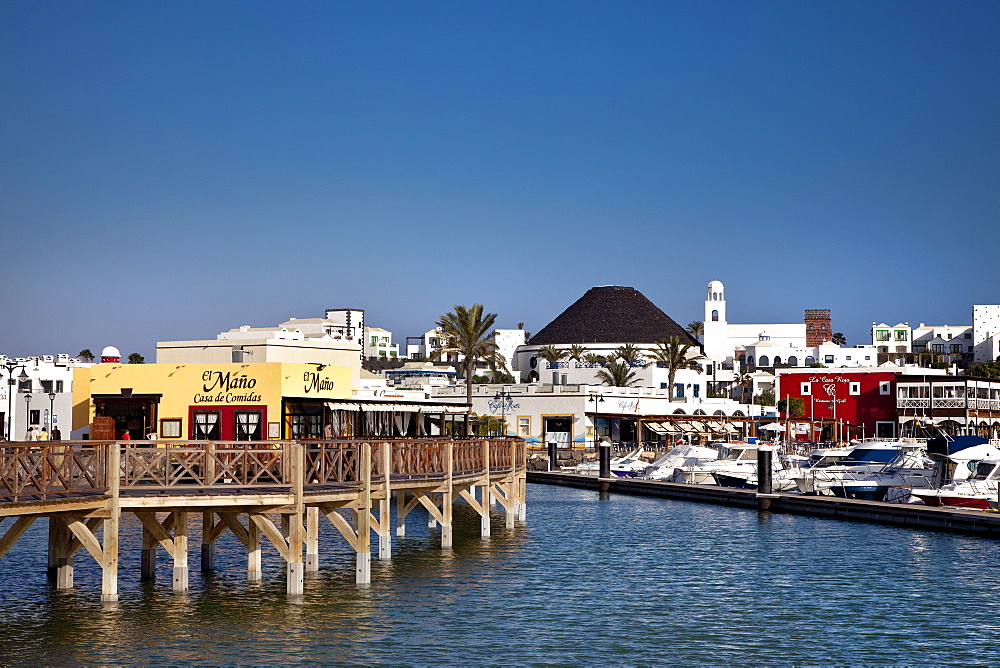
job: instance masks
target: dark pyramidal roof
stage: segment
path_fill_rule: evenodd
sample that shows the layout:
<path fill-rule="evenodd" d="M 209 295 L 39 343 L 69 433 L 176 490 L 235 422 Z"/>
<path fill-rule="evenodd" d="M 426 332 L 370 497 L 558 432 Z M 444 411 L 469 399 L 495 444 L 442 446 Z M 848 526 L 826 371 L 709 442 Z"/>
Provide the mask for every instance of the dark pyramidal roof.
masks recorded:
<path fill-rule="evenodd" d="M 684 341 L 700 348 L 700 343 L 665 313 L 632 287 L 614 286 L 593 287 L 528 341 L 528 345 L 611 343 L 653 344 L 672 335 L 681 337 Z"/>

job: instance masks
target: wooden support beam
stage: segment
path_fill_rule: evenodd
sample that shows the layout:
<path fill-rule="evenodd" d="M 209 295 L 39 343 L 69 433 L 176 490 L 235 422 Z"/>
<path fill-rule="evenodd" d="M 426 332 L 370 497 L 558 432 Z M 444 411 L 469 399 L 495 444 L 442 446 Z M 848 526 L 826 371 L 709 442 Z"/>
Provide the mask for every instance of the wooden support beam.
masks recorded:
<path fill-rule="evenodd" d="M 269 540 L 287 563 L 289 559 L 288 545 L 280 530 L 276 527 L 266 515 L 252 512 L 249 515 L 249 519 L 252 524 L 257 527 L 261 534 Z"/>
<path fill-rule="evenodd" d="M 188 543 L 188 511 L 175 511 L 171 514 L 174 516 L 173 557 L 173 591 L 178 592 L 186 592 L 189 588 Z"/>
<path fill-rule="evenodd" d="M 102 602 L 111 603 L 118 601 L 118 577 L 120 506 L 121 448 L 117 442 L 106 446 L 106 483 L 108 501 L 106 506 L 109 517 L 103 521 L 103 537 L 104 541 L 102 567 Z M 70 525 L 70 529 L 82 540 L 79 532 Z M 80 524 L 79 528 L 86 529 L 86 525 Z M 88 529 L 87 534 L 93 535 Z"/>
<path fill-rule="evenodd" d="M 202 512 L 202 538 L 200 548 L 200 568 L 202 572 L 211 572 L 215 570 L 215 539 L 213 539 L 213 531 L 215 528 L 215 513 L 211 511 Z"/>
<path fill-rule="evenodd" d="M 230 530 L 243 545 L 245 548 L 250 549 L 250 544 L 248 530 L 244 528 L 236 513 L 230 512 L 218 512 L 222 525 Z"/>
<path fill-rule="evenodd" d="M 247 569 L 247 576 L 248 582 L 260 582 L 262 578 L 261 539 L 261 531 L 258 525 L 253 522 L 248 515 L 248 526 L 246 532 L 246 544 L 248 552 Z"/>
<path fill-rule="evenodd" d="M 392 443 L 384 442 L 380 445 L 381 465 L 383 476 L 383 483 L 381 491 L 381 497 L 378 502 L 379 514 L 379 519 L 376 530 L 379 538 L 379 560 L 390 560 L 392 552 L 391 531 L 391 508 L 390 504 L 391 498 L 392 450 Z"/>
<path fill-rule="evenodd" d="M 0 540 L 0 557 L 6 554 L 9 549 L 17 542 L 34 522 L 37 516 L 31 515 L 26 516 L 19 516 L 12 526 L 9 527 Z"/>
<path fill-rule="evenodd" d="M 441 495 L 443 521 L 442 522 L 441 543 L 442 547 L 451 547 L 453 543 L 453 528 L 452 523 L 454 495 L 453 490 L 454 446 L 453 442 L 448 442 L 446 449 L 446 482 L 447 488 Z"/>
<path fill-rule="evenodd" d="M 319 570 L 319 557 L 318 553 L 319 535 L 319 510 L 316 506 L 311 506 L 306 509 L 306 528 L 305 537 L 306 555 L 305 568 L 306 572 L 315 572 Z"/>
<path fill-rule="evenodd" d="M 173 526 L 177 519 L 174 513 L 170 514 L 165 522 L 162 525 L 157 518 L 155 513 L 151 511 L 135 511 L 134 513 L 142 524 L 143 528 L 159 546 L 162 546 L 169 556 L 175 560 L 175 543 L 169 532 Z"/>
<path fill-rule="evenodd" d="M 299 443 L 292 443 L 291 448 L 291 472 L 293 492 L 295 500 L 294 514 L 289 516 L 288 551 L 286 574 L 286 593 L 290 595 L 301 595 L 304 591 L 304 582 L 305 564 L 303 558 L 303 551 L 306 533 L 304 524 L 305 520 L 304 490 L 305 468 L 305 446 Z"/>
<path fill-rule="evenodd" d="M 356 584 L 369 584 L 371 580 L 371 550 L 370 545 L 371 521 L 372 467 L 372 447 L 370 443 L 361 443 L 361 468 L 363 485 L 360 496 L 361 508 L 356 514 L 357 526 L 357 541 Z"/>
<path fill-rule="evenodd" d="M 357 552 L 358 546 L 357 535 L 351 525 L 340 513 L 338 508 L 327 506 L 320 506 L 320 510 L 327 519 L 341 534 L 349 544 L 353 550 Z"/>

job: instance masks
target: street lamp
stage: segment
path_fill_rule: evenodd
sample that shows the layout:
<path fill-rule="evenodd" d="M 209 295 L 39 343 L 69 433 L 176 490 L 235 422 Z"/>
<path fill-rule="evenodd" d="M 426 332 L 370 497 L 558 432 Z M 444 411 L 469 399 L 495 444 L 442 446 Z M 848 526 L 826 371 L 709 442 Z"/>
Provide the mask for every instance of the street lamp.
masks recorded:
<path fill-rule="evenodd" d="M 16 379 L 23 382 L 29 378 L 26 374 L 24 365 L 12 360 L 8 360 L 0 365 L 6 369 L 8 377 L 8 408 L 5 434 L 6 440 L 10 441 L 13 422 L 13 404 L 14 388 L 16 381 L 12 371 L 21 365 L 21 373 Z"/>
<path fill-rule="evenodd" d="M 594 437 L 593 435 L 595 452 L 598 450 L 598 427 L 599 403 L 603 403 L 605 399 L 602 393 L 589 393 L 588 402 L 594 403 Z"/>
<path fill-rule="evenodd" d="M 26 409 L 25 413 L 26 419 L 25 421 L 26 425 L 30 425 L 30 404 L 32 397 L 29 389 L 25 389 L 24 394 L 25 401 L 26 405 Z"/>
<path fill-rule="evenodd" d="M 507 436 L 506 419 L 506 411 L 512 399 L 512 397 L 507 387 L 503 387 L 494 395 L 494 400 L 500 403 L 502 418 L 501 426 L 502 436 Z"/>
<path fill-rule="evenodd" d="M 48 396 L 50 400 L 49 423 L 48 427 L 49 437 L 50 439 L 52 434 L 53 428 L 53 423 L 54 401 L 56 397 L 56 392 L 49 392 Z"/>

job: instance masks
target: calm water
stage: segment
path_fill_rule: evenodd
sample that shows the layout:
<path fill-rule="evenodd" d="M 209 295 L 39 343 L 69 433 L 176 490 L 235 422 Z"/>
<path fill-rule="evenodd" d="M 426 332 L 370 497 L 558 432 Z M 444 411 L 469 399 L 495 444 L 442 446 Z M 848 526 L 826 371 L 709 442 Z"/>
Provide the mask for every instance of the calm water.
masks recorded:
<path fill-rule="evenodd" d="M 138 581 L 138 529 L 132 521 L 123 542 L 119 605 L 103 609 L 99 601 L 99 572 L 85 553 L 77 557 L 76 589 L 69 593 L 50 590 L 44 577 L 45 523 L 40 521 L 0 563 L 0 664 L 261 664 L 265 663 L 510 664 L 912 664 L 1000 665 L 1000 544 L 994 541 L 825 520 L 768 514 L 675 501 L 617 496 L 601 499 L 593 492 L 529 484 L 528 522 L 508 532 L 497 514 L 492 539 L 480 539 L 478 518 L 465 505 L 457 505 L 454 549 L 443 552 L 420 510 L 411 515 L 406 539 L 394 539 L 394 559 L 387 564 L 373 560 L 371 586 L 355 586 L 353 557 L 329 527 L 323 527 L 322 571 L 307 578 L 305 595 L 293 603 L 284 594 L 283 569 L 275 552 L 265 552 L 265 581 L 256 586 L 245 583 L 242 549 L 231 536 L 219 544 L 219 571 L 207 579 L 197 572 L 198 540 L 191 540 L 191 592 L 178 596 L 169 591 L 170 562 L 161 552 L 159 584 L 146 586 Z"/>

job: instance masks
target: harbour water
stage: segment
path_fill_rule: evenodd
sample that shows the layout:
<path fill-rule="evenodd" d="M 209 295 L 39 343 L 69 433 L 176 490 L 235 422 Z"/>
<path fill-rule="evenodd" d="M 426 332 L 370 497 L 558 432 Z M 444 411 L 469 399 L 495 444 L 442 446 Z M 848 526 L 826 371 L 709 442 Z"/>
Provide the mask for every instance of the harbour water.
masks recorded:
<path fill-rule="evenodd" d="M 423 512 L 410 514 L 406 538 L 395 538 L 391 562 L 372 562 L 372 585 L 355 586 L 353 555 L 329 526 L 324 529 L 320 572 L 307 578 L 304 596 L 289 600 L 278 555 L 265 550 L 263 584 L 247 585 L 243 550 L 230 535 L 218 543 L 217 572 L 207 577 L 197 572 L 197 538 L 191 540 L 191 590 L 183 595 L 170 592 L 170 561 L 161 555 L 156 585 L 138 581 L 138 531 L 132 518 L 123 532 L 119 604 L 107 607 L 99 604 L 100 576 L 89 555 L 77 555 L 76 590 L 58 593 L 47 585 L 44 572 L 45 522 L 39 521 L 0 563 L 0 664 L 262 664 L 266 663 L 505 664 L 905 664 L 1000 665 L 1000 545 L 996 541 L 651 498 L 599 495 L 590 491 L 529 484 L 527 523 L 506 531 L 498 514 L 491 538 L 480 538 L 478 516 L 462 504 L 456 505 L 454 547 L 440 549 L 437 529 L 428 529 Z"/>

